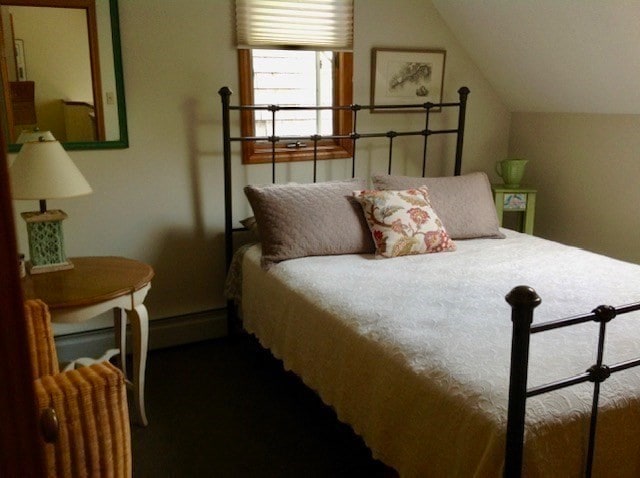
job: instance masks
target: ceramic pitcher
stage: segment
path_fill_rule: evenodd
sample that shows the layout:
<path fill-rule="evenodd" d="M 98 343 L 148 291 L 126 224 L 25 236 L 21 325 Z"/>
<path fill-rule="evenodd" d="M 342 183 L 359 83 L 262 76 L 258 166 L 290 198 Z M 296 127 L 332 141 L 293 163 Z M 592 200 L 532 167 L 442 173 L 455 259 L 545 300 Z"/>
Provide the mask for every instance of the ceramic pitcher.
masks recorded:
<path fill-rule="evenodd" d="M 526 165 L 529 160 L 521 159 L 505 159 L 496 163 L 496 172 L 503 180 L 506 187 L 512 188 L 516 188 L 520 186 Z"/>

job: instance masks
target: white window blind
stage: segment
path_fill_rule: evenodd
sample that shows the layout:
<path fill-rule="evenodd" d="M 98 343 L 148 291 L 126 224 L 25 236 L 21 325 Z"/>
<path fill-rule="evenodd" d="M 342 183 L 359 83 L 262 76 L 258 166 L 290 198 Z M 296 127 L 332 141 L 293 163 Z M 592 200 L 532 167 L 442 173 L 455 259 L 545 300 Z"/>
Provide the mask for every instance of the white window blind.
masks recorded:
<path fill-rule="evenodd" d="M 237 43 L 239 48 L 257 48 L 294 47 L 319 50 L 353 50 L 353 0 L 236 0 L 236 15 Z"/>

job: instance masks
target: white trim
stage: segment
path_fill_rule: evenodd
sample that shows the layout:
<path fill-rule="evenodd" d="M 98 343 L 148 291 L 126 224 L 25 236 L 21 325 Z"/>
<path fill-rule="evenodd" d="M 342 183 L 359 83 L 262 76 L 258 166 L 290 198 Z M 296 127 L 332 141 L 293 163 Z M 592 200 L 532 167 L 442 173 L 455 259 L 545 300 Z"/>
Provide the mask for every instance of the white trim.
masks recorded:
<path fill-rule="evenodd" d="M 227 335 L 226 309 L 217 309 L 192 314 L 149 321 L 149 349 L 157 349 L 175 346 L 210 339 L 223 337 Z M 55 339 L 59 362 L 69 362 L 80 357 L 98 357 L 103 355 L 106 350 L 113 348 L 115 343 L 113 327 L 106 328 L 58 336 Z M 127 336 L 127 343 L 131 344 L 131 339 Z M 127 331 L 128 336 L 131 331 Z"/>

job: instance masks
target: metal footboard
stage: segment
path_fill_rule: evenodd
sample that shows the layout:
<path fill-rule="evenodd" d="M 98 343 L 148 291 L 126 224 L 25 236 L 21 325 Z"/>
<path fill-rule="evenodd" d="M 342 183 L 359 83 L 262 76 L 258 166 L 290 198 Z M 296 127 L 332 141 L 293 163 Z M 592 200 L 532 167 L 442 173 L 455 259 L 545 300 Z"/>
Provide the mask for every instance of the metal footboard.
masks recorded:
<path fill-rule="evenodd" d="M 611 365 L 603 364 L 604 347 L 607 323 L 620 315 L 640 310 L 640 302 L 618 307 L 601 305 L 588 314 L 532 325 L 534 309 L 541 303 L 541 299 L 533 288 L 525 286 L 517 286 L 505 298 L 512 308 L 511 316 L 513 327 L 511 356 L 508 417 L 506 440 L 504 477 L 513 478 L 521 477 L 522 471 L 526 406 L 526 398 L 534 396 L 586 382 L 594 382 L 585 472 L 585 477 L 591 477 L 593 467 L 600 386 L 611 374 L 640 365 L 640 358 Z M 551 383 L 528 388 L 527 382 L 530 338 L 532 334 L 583 323 L 593 321 L 599 323 L 599 332 L 596 363 L 583 372 Z"/>

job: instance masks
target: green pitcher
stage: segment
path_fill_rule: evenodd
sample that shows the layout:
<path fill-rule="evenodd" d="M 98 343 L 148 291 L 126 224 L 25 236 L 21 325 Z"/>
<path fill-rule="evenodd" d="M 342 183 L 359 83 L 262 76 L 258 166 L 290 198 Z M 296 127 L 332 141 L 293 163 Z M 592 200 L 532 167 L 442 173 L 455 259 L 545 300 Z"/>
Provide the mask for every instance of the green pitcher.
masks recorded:
<path fill-rule="evenodd" d="M 505 187 L 512 188 L 518 188 L 522 180 L 524 174 L 525 166 L 529 160 L 521 159 L 505 159 L 496 163 L 496 173 L 503 179 Z"/>

